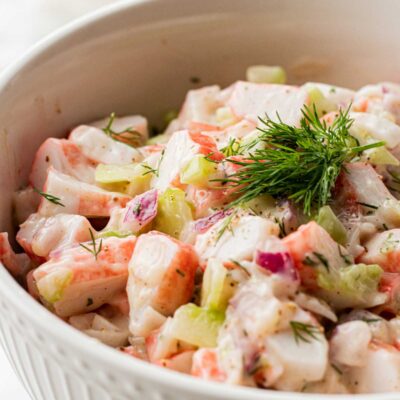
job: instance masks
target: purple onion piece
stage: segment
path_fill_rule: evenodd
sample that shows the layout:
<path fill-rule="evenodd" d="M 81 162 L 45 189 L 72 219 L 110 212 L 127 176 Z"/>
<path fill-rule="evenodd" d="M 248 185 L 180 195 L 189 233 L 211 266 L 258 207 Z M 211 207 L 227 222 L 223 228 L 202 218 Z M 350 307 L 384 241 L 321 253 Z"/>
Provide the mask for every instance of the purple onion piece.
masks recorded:
<path fill-rule="evenodd" d="M 194 229 L 196 233 L 200 233 L 200 234 L 205 232 L 218 222 L 218 221 L 231 214 L 232 210 L 230 209 L 228 210 L 221 210 L 216 212 L 211 215 L 197 220 L 194 225 Z"/>
<path fill-rule="evenodd" d="M 133 232 L 134 232 L 147 224 L 153 220 L 157 213 L 158 193 L 156 189 L 154 189 L 137 196 L 127 204 L 126 208 L 127 210 L 124 216 L 123 220 L 123 224 L 130 225 Z"/>
<path fill-rule="evenodd" d="M 294 280 L 298 280 L 299 278 L 298 272 L 295 268 L 294 263 L 289 253 L 285 252 L 281 252 L 273 253 L 257 251 L 255 260 L 258 265 L 262 268 L 276 274 L 284 275 Z"/>

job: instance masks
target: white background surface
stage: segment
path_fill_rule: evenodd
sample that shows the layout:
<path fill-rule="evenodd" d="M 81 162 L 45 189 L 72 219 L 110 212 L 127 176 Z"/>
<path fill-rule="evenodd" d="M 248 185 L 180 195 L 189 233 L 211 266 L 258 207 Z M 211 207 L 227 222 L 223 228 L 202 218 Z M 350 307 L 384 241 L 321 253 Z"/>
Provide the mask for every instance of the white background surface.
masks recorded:
<path fill-rule="evenodd" d="M 101 6 L 115 2 L 117 0 L 0 0 L 0 75 L 2 69 L 8 64 L 16 59 L 28 48 L 43 36 L 65 24 L 67 22 L 85 13 Z M 28 396 L 25 392 L 15 375 L 3 351 L 0 346 L 0 400 L 29 400 Z"/>

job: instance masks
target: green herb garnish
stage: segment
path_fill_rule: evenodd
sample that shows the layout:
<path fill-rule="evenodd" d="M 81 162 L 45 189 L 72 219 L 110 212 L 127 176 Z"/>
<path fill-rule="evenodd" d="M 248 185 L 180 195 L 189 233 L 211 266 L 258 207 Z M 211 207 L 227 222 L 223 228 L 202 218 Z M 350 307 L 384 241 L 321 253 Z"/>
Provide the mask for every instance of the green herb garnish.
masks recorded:
<path fill-rule="evenodd" d="M 351 259 L 350 258 L 348 255 L 342 253 L 342 250 L 340 244 L 337 244 L 339 253 L 340 256 L 347 265 L 351 265 L 352 263 Z"/>
<path fill-rule="evenodd" d="M 142 208 L 142 205 L 139 201 L 133 208 L 133 213 L 137 216 L 139 216 Z"/>
<path fill-rule="evenodd" d="M 232 223 L 233 218 L 236 214 L 235 209 L 230 215 L 225 218 L 220 229 L 219 229 L 217 233 L 216 242 L 218 242 L 225 232 L 226 231 L 228 230 L 229 231 L 233 234 Z"/>
<path fill-rule="evenodd" d="M 332 368 L 340 375 L 343 375 L 343 371 L 337 366 L 335 364 L 331 363 Z"/>
<path fill-rule="evenodd" d="M 132 147 L 136 147 L 140 146 L 142 139 L 141 133 L 137 131 L 132 129 L 132 127 L 128 127 L 119 132 L 115 131 L 112 126 L 116 117 L 115 112 L 111 113 L 106 127 L 102 129 L 104 133 L 112 138 L 113 140 L 121 142 L 128 145 Z"/>
<path fill-rule="evenodd" d="M 307 256 L 303 259 L 302 263 L 309 266 L 314 267 L 315 267 L 319 265 L 318 262 L 314 261 L 310 256 Z"/>
<path fill-rule="evenodd" d="M 142 176 L 144 176 L 151 173 L 152 174 L 154 174 L 157 178 L 159 175 L 159 171 L 161 163 L 163 159 L 165 153 L 165 149 L 163 149 L 161 153 L 160 158 L 158 161 L 157 166 L 156 168 L 153 168 L 147 164 L 143 163 L 140 165 L 147 170 L 147 171 L 142 174 Z"/>
<path fill-rule="evenodd" d="M 326 269 L 329 273 L 329 263 L 326 257 L 322 254 L 317 252 L 313 252 L 313 253 L 315 256 Z"/>
<path fill-rule="evenodd" d="M 153 168 L 147 164 L 143 163 L 141 165 L 145 170 L 146 168 L 146 172 L 145 172 L 141 175 L 144 176 L 150 174 L 150 173 L 155 175 L 158 176 L 158 170 L 154 168 Z"/>
<path fill-rule="evenodd" d="M 242 154 L 243 149 L 239 141 L 235 138 L 230 138 L 228 144 L 224 147 L 219 150 L 226 156 L 224 157 L 231 157 L 233 156 Z"/>
<path fill-rule="evenodd" d="M 248 270 L 238 261 L 233 259 L 230 259 L 230 260 L 232 263 L 243 271 L 244 271 L 247 276 L 250 276 L 250 274 Z"/>
<path fill-rule="evenodd" d="M 97 257 L 100 252 L 101 252 L 102 248 L 102 239 L 100 239 L 99 245 L 98 247 L 92 230 L 92 229 L 89 228 L 89 230 L 91 238 L 91 242 L 87 247 L 85 244 L 81 243 L 79 245 L 83 248 L 89 252 L 93 254 L 97 262 Z"/>
<path fill-rule="evenodd" d="M 211 152 L 207 154 L 204 157 L 204 159 L 208 161 L 213 163 L 218 164 L 220 161 L 210 158 L 216 153 L 213 152 Z"/>
<path fill-rule="evenodd" d="M 48 193 L 43 192 L 34 187 L 33 189 L 40 195 L 46 199 L 48 201 L 54 204 L 59 205 L 63 207 L 65 207 L 65 205 L 61 203 L 61 199 L 60 198 L 55 196 Z"/>
<path fill-rule="evenodd" d="M 393 172 L 389 170 L 386 171 L 390 174 L 390 175 L 392 178 L 393 182 L 400 184 L 400 176 L 394 172 Z"/>
<path fill-rule="evenodd" d="M 372 205 L 367 203 L 361 202 L 356 202 L 356 204 L 358 204 L 367 208 L 374 209 L 375 209 L 375 210 L 379 208 L 378 206 Z"/>
<path fill-rule="evenodd" d="M 329 273 L 329 262 L 326 257 L 322 254 L 317 252 L 312 252 L 312 253 L 316 259 L 316 260 L 307 255 L 303 260 L 303 264 L 313 267 L 316 267 L 322 264 L 326 269 Z"/>
<path fill-rule="evenodd" d="M 361 320 L 369 324 L 372 323 L 384 321 L 380 318 L 362 318 Z"/>
<path fill-rule="evenodd" d="M 276 216 L 275 218 L 275 222 L 278 224 L 280 232 L 279 235 L 280 238 L 284 238 L 287 234 L 285 228 L 285 226 L 282 218 L 280 221 Z"/>
<path fill-rule="evenodd" d="M 357 155 L 367 149 L 383 146 L 385 142 L 379 142 L 362 146 L 358 145 L 356 140 L 350 135 L 349 130 L 353 122 L 349 115 L 349 108 L 345 111 L 340 110 L 330 127 L 324 120 L 320 120 L 315 105 L 311 108 L 304 106 L 299 127 L 289 125 L 283 122 L 277 113 L 278 122 L 274 121 L 267 116 L 259 121 L 265 126 L 258 128 L 261 134 L 247 147 L 252 148 L 259 142 L 266 142 L 267 148 L 258 148 L 246 158 L 242 160 L 229 160 L 242 167 L 238 171 L 221 181 L 229 182 L 235 186 L 240 197 L 230 205 L 235 205 L 247 202 L 264 193 L 274 196 L 288 198 L 302 204 L 305 213 L 310 215 L 313 206 L 321 207 L 326 204 L 331 197 L 331 191 L 342 168 L 344 163 L 351 160 Z"/>
<path fill-rule="evenodd" d="M 176 271 L 180 276 L 185 277 L 186 274 L 181 270 L 177 268 Z"/>
<path fill-rule="evenodd" d="M 313 339 L 320 340 L 320 337 L 317 336 L 322 334 L 321 333 L 320 329 L 316 326 L 311 324 L 304 323 L 297 321 L 290 321 L 290 326 L 292 330 L 297 344 L 301 341 L 308 343 Z"/>

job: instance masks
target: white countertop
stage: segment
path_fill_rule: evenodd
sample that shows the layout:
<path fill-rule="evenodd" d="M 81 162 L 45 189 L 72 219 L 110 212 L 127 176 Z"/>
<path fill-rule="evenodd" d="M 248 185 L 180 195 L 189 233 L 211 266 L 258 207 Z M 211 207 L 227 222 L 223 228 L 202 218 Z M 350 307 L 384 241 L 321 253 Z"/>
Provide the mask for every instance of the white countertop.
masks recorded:
<path fill-rule="evenodd" d="M 8 64 L 17 58 L 28 48 L 43 36 L 73 19 L 89 11 L 99 7 L 117 1 L 114 0 L 6 0 L 0 0 L 0 13 L 2 21 L 0 25 L 0 72 Z M 29 398 L 13 371 L 6 357 L 2 348 L 0 346 L 0 399 L 9 400 L 29 400 Z"/>

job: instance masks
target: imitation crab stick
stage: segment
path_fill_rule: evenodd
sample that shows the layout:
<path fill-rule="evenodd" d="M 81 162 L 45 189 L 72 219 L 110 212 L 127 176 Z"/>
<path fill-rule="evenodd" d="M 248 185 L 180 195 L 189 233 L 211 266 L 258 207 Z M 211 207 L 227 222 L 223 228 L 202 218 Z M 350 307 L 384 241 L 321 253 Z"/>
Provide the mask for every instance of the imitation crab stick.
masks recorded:
<path fill-rule="evenodd" d="M 121 193 L 107 191 L 90 184 L 80 182 L 73 178 L 58 171 L 51 167 L 48 172 L 48 176 L 45 185 L 44 189 L 45 194 L 41 200 L 38 212 L 44 216 L 52 216 L 60 213 L 77 214 L 90 217 L 97 217 L 110 216 L 111 209 L 117 206 L 125 206 L 131 198 Z M 47 199 L 46 194 L 52 196 L 53 201 Z"/>
<path fill-rule="evenodd" d="M 51 166 L 56 170 L 71 176 L 81 181 L 89 183 L 94 183 L 94 178 L 96 163 L 87 158 L 76 144 L 70 141 L 63 139 L 59 139 L 49 138 L 42 144 L 36 154 L 33 164 L 29 179 L 32 186 L 38 189 L 42 189 L 46 181 L 48 168 Z"/>
<path fill-rule="evenodd" d="M 60 316 L 65 317 L 94 310 L 107 302 L 124 289 L 128 278 L 128 264 L 133 252 L 137 237 L 131 236 L 126 238 L 118 238 L 112 237 L 84 243 L 85 247 L 77 245 L 73 247 L 55 251 L 47 262 L 39 266 L 33 273 L 33 278 L 38 292 L 44 302 Z"/>
<path fill-rule="evenodd" d="M 156 232 L 150 232 L 139 237 L 131 260 L 129 264 L 129 279 L 127 288 L 131 310 L 131 319 L 130 330 L 134 335 L 145 336 L 152 330 L 157 329 L 164 321 L 166 317 L 172 315 L 179 306 L 188 302 L 193 294 L 195 273 L 198 266 L 198 258 L 192 246 L 183 243 L 166 235 Z"/>
<path fill-rule="evenodd" d="M 21 225 L 16 238 L 19 243 L 27 254 L 33 258 L 42 262 L 49 257 L 51 252 L 61 247 L 67 247 L 90 239 L 90 232 L 91 226 L 89 221 L 84 216 L 65 214 L 60 214 L 50 217 L 44 217 L 39 214 L 33 214 Z"/>

